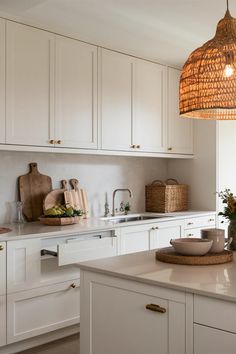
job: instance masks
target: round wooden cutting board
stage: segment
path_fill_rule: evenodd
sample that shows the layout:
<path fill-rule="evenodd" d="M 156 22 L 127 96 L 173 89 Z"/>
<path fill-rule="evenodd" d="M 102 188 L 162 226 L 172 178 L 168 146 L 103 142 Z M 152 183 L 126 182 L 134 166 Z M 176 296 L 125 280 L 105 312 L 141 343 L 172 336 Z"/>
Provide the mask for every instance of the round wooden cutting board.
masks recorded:
<path fill-rule="evenodd" d="M 221 264 L 231 262 L 233 261 L 233 252 L 229 250 L 224 250 L 223 252 L 219 253 L 207 253 L 206 255 L 202 256 L 186 256 L 176 253 L 172 247 L 166 247 L 168 248 L 159 249 L 156 253 L 156 259 L 163 262 L 170 263 L 186 265 L 208 265 Z"/>

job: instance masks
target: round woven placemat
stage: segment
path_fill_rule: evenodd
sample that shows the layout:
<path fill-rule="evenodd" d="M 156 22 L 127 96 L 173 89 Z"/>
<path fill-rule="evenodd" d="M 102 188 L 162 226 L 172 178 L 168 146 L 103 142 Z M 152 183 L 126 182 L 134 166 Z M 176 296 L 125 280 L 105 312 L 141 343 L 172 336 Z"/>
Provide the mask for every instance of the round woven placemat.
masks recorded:
<path fill-rule="evenodd" d="M 0 234 L 2 234 L 7 233 L 12 231 L 12 230 L 8 228 L 0 227 Z"/>
<path fill-rule="evenodd" d="M 223 252 L 219 253 L 207 253 L 206 255 L 202 256 L 187 256 L 176 253 L 172 247 L 167 247 L 169 248 L 164 248 L 157 251 L 156 252 L 156 259 L 163 262 L 170 263 L 188 265 L 210 265 L 221 264 L 231 262 L 233 261 L 233 252 L 229 250 L 224 250 Z"/>

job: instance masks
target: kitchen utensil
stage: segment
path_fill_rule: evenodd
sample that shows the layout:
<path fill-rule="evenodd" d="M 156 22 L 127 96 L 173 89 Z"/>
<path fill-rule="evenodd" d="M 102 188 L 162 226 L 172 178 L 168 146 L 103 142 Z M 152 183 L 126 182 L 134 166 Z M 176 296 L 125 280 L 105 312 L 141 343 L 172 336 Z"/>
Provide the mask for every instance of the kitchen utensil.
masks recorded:
<path fill-rule="evenodd" d="M 201 230 L 201 235 L 202 239 L 208 239 L 213 241 L 212 246 L 209 252 L 217 253 L 221 253 L 224 249 L 226 246 L 230 244 L 231 240 L 225 240 L 225 231 L 222 229 L 213 228 L 211 229 L 205 229 Z"/>
<path fill-rule="evenodd" d="M 55 205 L 64 204 L 65 204 L 64 193 L 66 187 L 67 189 L 67 181 L 63 180 L 61 182 L 61 189 L 55 189 L 51 191 L 51 192 L 47 194 L 43 202 L 43 209 L 44 211 L 55 206 Z M 41 216 L 43 213 L 40 215 Z"/>
<path fill-rule="evenodd" d="M 74 179 L 70 179 L 70 183 L 73 189 L 72 188 L 74 202 L 76 207 L 74 208 L 77 209 L 81 209 L 83 210 L 85 214 L 84 215 L 85 218 L 89 216 L 89 208 L 88 204 L 87 195 L 86 191 L 84 189 L 80 189 L 78 188 L 79 184 L 79 182 L 77 179 L 73 178 Z"/>
<path fill-rule="evenodd" d="M 221 264 L 231 262 L 233 261 L 233 252 L 228 250 L 224 250 L 223 252 L 219 253 L 207 253 L 206 255 L 200 256 L 193 256 L 181 255 L 175 252 L 175 250 L 171 247 L 166 247 L 168 248 L 163 248 L 156 251 L 156 259 L 163 262 L 170 263 L 178 264 L 191 265 L 206 265 Z"/>
<path fill-rule="evenodd" d="M 198 238 L 180 238 L 178 239 L 174 239 L 170 240 L 170 243 L 173 247 L 176 252 L 182 255 L 201 256 L 206 254 L 210 249 L 212 245 L 213 241 L 213 240 L 204 239 Z"/>
<path fill-rule="evenodd" d="M 74 202 L 73 198 L 72 191 L 68 189 L 68 182 L 66 180 L 62 180 L 61 182 L 64 190 L 64 196 L 65 204 L 68 206 L 70 206 L 74 208 Z"/>
<path fill-rule="evenodd" d="M 23 202 L 23 213 L 27 221 L 35 221 L 39 219 L 37 218 L 43 214 L 43 201 L 45 197 L 52 189 L 52 182 L 50 177 L 42 174 L 38 170 L 37 163 L 29 163 L 30 172 L 18 178 L 18 184 L 20 201 Z"/>

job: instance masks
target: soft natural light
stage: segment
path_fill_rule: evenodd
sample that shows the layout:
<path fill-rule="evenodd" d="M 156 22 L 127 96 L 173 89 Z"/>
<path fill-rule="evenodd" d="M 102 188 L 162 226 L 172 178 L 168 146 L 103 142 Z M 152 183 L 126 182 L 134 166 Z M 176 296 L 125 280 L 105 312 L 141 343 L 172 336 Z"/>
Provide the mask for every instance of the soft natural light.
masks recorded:
<path fill-rule="evenodd" d="M 234 71 L 233 67 L 229 64 L 225 66 L 224 73 L 227 78 L 232 76 Z"/>

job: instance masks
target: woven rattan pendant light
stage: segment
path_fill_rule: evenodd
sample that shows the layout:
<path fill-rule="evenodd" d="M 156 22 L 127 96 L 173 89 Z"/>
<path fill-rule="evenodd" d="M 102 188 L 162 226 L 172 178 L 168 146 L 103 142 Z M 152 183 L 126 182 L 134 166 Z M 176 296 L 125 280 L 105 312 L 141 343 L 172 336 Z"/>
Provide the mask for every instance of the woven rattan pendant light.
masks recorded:
<path fill-rule="evenodd" d="M 214 38 L 210 40 L 190 54 L 189 58 L 183 67 L 180 80 L 180 115 L 184 117 L 202 119 L 225 120 L 236 119 L 236 19 L 232 17 L 229 11 L 227 0 L 227 10 L 224 18 L 219 21 Z"/>

